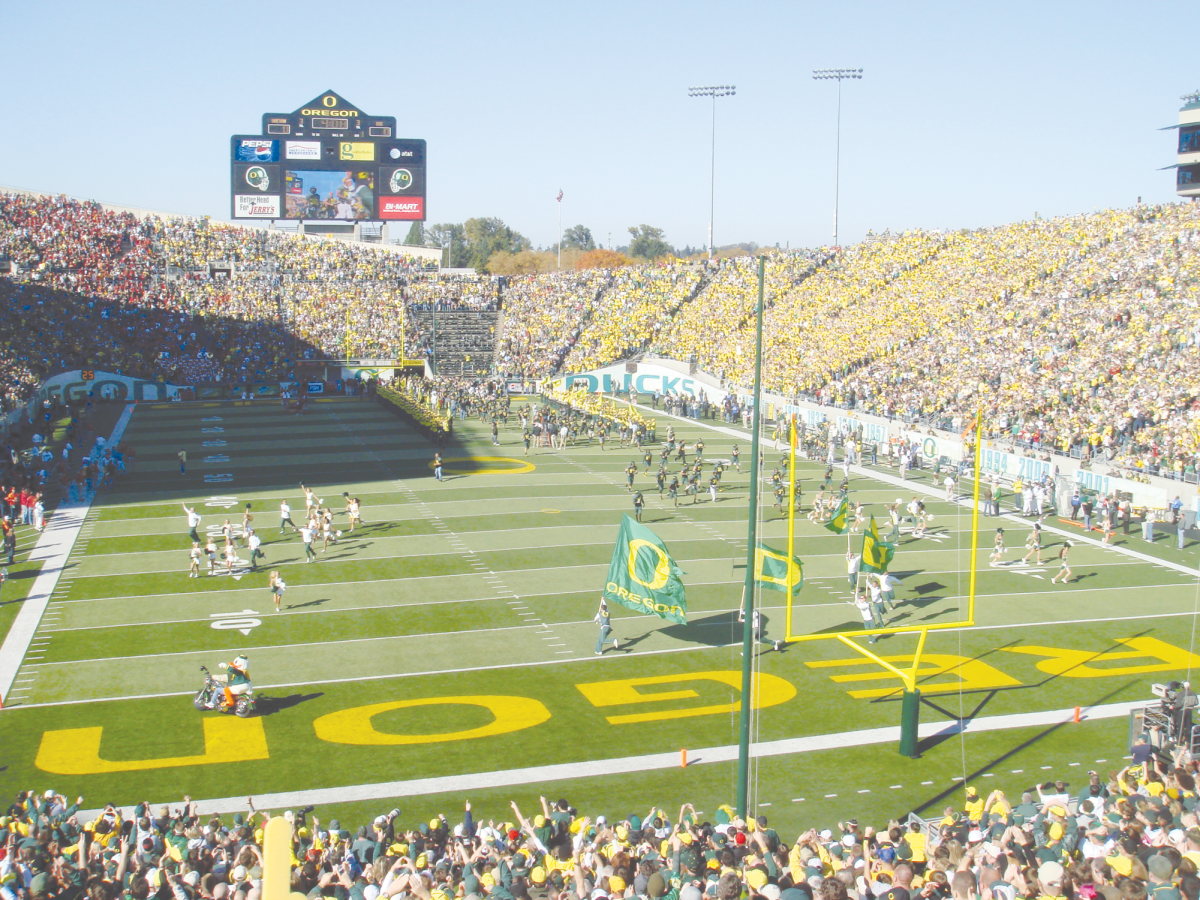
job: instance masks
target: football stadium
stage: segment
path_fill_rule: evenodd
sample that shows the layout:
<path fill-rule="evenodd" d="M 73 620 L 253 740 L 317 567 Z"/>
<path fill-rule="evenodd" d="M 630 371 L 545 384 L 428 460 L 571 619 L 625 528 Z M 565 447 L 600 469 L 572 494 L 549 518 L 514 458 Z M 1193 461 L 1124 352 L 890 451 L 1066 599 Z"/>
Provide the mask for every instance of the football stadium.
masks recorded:
<path fill-rule="evenodd" d="M 1189 199 L 1200 99 L 1190 94 L 1179 113 L 1175 199 L 957 230 L 919 228 L 815 247 L 711 252 L 634 255 L 599 248 L 533 273 L 454 264 L 454 248 L 399 240 L 396 224 L 420 226 L 436 193 L 424 142 L 329 90 L 290 113 L 263 113 L 263 131 L 231 138 L 229 221 L 129 208 L 62 193 L 0 189 L 0 429 L 7 449 L 0 461 L 0 893 L 4 900 L 281 900 L 286 896 L 439 900 L 742 900 L 1035 900 L 1199 900 L 1198 725 L 1193 726 L 1200 584 L 1200 211 Z"/>

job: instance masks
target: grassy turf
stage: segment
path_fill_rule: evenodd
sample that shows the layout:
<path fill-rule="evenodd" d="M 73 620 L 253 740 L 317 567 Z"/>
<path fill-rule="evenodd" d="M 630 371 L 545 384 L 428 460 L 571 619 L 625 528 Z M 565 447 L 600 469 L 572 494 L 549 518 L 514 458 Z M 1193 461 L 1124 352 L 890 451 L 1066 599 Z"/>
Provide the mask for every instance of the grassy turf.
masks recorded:
<path fill-rule="evenodd" d="M 727 745 L 737 740 L 736 690 L 710 673 L 738 673 L 741 665 L 737 604 L 745 572 L 747 472 L 727 474 L 717 503 L 661 502 L 650 475 L 636 476 L 649 501 L 646 518 L 687 573 L 689 624 L 676 625 L 618 610 L 613 622 L 623 647 L 595 658 L 593 615 L 621 515 L 632 511 L 622 469 L 641 453 L 592 447 L 530 451 L 530 473 L 460 474 L 438 485 L 428 467 L 432 446 L 374 406 L 351 401 L 319 404 L 303 419 L 268 406 L 138 407 L 126 437 L 139 453 L 136 470 L 98 499 L 95 528 L 52 626 L 44 659 L 23 668 L 24 695 L 2 714 L 0 792 L 40 784 L 128 804 L 142 798 L 215 797 L 472 773 Z M 1196 578 L 1100 548 L 1081 545 L 1071 555 L 1078 579 L 1066 587 L 1048 584 L 1054 569 L 989 569 L 991 520 L 982 519 L 976 628 L 930 634 L 923 678 L 925 722 L 1145 699 L 1149 682 L 1187 674 Z M 1102 720 L 1068 728 L 990 731 L 925 744 L 922 760 L 901 760 L 890 746 L 853 747 L 762 760 L 756 779 L 757 799 L 780 825 L 834 821 L 848 809 L 875 818 L 938 805 L 960 778 L 991 777 L 1011 790 L 1028 785 L 1034 772 L 1066 776 L 1124 753 L 1125 720 Z M 898 680 L 836 642 L 819 640 L 759 654 L 757 664 L 782 700 L 757 714 L 758 739 L 774 740 L 896 725 Z M 212 665 L 246 651 L 262 696 L 268 759 L 107 774 L 45 774 L 34 765 L 45 732 L 101 725 L 104 760 L 149 760 L 203 753 L 202 716 L 189 706 L 200 664 Z M 544 707 L 546 720 L 503 735 L 365 746 L 343 729 L 332 743 L 315 723 L 324 716 L 365 705 L 417 699 L 478 696 L 526 698 Z M 957 621 L 964 616 L 971 522 L 964 510 L 929 499 L 939 540 L 903 538 L 893 568 L 903 579 L 895 622 L 906 627 Z M 544 791 L 616 813 L 692 800 L 707 810 L 732 799 L 732 765 L 702 762 L 695 766 L 547 785 Z M 273 611 L 264 570 L 188 579 L 184 501 L 200 510 L 204 528 L 239 519 L 247 501 L 266 540 L 267 566 L 281 569 L 289 585 L 280 614 Z M 845 539 L 798 518 L 797 528 L 806 581 L 795 610 L 799 630 L 859 629 L 845 580 Z M 278 534 L 278 500 L 288 497 L 297 522 L 303 514 L 302 481 L 339 510 L 343 490 L 362 499 L 366 526 L 307 564 L 296 536 Z M 370 721 L 380 735 L 449 735 L 486 726 L 495 716 L 477 704 L 444 704 L 383 712 Z M 458 423 L 448 457 L 525 457 L 514 418 L 495 449 L 483 422 Z M 635 688 L 642 693 L 693 693 L 641 702 L 596 706 L 593 684 L 657 676 L 679 680 Z M 880 519 L 886 503 L 913 491 L 855 477 L 853 490 Z M 537 787 L 487 789 L 471 797 L 487 816 L 507 817 L 503 799 L 536 797 Z M 734 437 L 676 421 L 682 438 L 704 437 L 709 458 L 728 457 Z M 916 649 L 914 636 L 885 636 L 874 649 L 902 664 Z M 768 637 L 782 634 L 783 594 L 762 593 Z M 759 536 L 782 549 L 786 523 L 765 506 Z M 406 810 L 451 812 L 449 796 L 404 801 Z M 801 461 L 807 505 L 825 466 Z M 1021 545 L 1027 526 L 1006 520 L 1010 548 Z M 182 442 L 189 450 L 189 472 L 181 476 L 173 455 Z M 386 805 L 382 802 L 342 807 L 343 819 Z M 613 723 L 608 717 L 655 712 L 663 718 Z M 247 635 L 220 622 L 254 619 Z"/>

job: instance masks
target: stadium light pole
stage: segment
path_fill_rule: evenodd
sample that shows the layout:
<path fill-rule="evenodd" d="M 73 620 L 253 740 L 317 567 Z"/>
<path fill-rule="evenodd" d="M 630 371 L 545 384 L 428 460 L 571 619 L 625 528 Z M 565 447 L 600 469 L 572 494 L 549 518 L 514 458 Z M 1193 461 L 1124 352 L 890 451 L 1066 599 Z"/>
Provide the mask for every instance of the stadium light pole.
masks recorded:
<path fill-rule="evenodd" d="M 715 201 L 715 100 L 719 97 L 734 96 L 736 92 L 734 85 L 689 86 L 688 93 L 689 97 L 712 97 L 712 137 L 710 163 L 710 219 L 708 237 L 708 253 L 710 260 L 714 255 L 713 228 L 713 217 Z"/>
<path fill-rule="evenodd" d="M 840 152 L 840 108 L 841 86 L 842 81 L 848 79 L 861 80 L 863 69 L 853 69 L 838 68 L 813 70 L 813 80 L 836 80 L 838 88 L 837 101 L 837 118 L 835 152 L 835 201 L 833 234 L 835 247 L 839 246 L 838 239 L 838 196 Z"/>
<path fill-rule="evenodd" d="M 751 443 L 751 467 L 749 493 L 748 547 L 742 607 L 743 629 L 742 685 L 739 730 L 738 779 L 736 800 L 738 817 L 748 818 L 750 751 L 750 733 L 752 698 L 754 686 L 752 672 L 754 642 L 753 621 L 755 612 L 754 595 L 757 541 L 758 489 L 760 428 L 762 416 L 761 405 L 762 336 L 766 256 L 758 256 L 758 294 L 756 314 L 754 381 L 752 402 L 754 415 Z"/>

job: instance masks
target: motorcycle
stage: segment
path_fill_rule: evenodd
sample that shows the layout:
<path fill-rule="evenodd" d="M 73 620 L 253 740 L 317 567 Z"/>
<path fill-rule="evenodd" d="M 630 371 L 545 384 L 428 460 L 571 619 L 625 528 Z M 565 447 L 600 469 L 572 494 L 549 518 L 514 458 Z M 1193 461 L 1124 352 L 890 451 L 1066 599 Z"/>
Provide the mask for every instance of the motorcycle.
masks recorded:
<path fill-rule="evenodd" d="M 226 703 L 224 685 L 216 680 L 205 666 L 200 666 L 201 671 L 205 674 L 205 684 L 196 694 L 193 703 L 196 709 L 200 711 L 213 710 L 224 713 L 233 713 L 242 718 L 248 717 L 256 711 L 256 700 L 252 687 L 245 693 L 234 696 L 234 702 L 232 706 Z"/>

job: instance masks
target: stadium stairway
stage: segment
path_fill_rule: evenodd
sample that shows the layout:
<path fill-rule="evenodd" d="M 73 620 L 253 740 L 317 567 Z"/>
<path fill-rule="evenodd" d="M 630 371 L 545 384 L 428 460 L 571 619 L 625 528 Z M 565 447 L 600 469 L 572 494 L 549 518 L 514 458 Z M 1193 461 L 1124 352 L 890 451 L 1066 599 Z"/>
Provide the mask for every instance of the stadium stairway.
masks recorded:
<path fill-rule="evenodd" d="M 500 316 L 498 311 L 455 310 L 451 311 L 414 310 L 410 308 L 407 312 L 408 319 L 421 327 L 428 348 L 432 349 L 435 315 L 437 342 L 436 346 L 437 374 L 451 376 L 472 376 L 487 375 L 492 371 L 497 338 L 499 334 Z"/>

